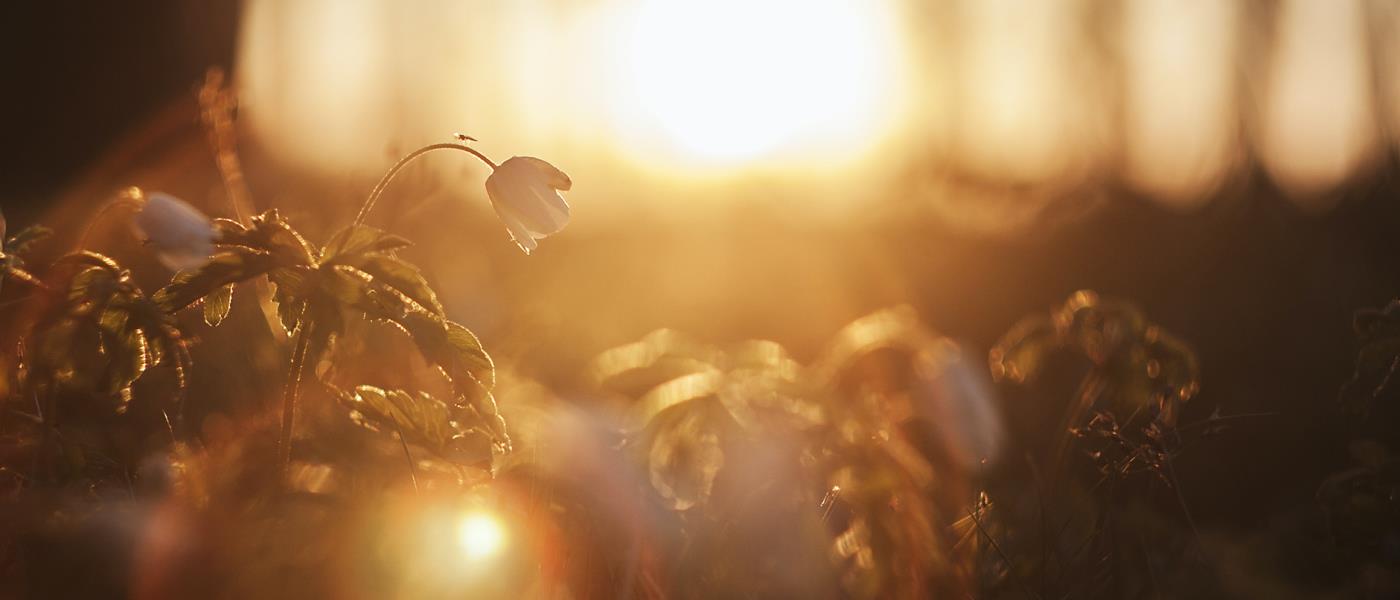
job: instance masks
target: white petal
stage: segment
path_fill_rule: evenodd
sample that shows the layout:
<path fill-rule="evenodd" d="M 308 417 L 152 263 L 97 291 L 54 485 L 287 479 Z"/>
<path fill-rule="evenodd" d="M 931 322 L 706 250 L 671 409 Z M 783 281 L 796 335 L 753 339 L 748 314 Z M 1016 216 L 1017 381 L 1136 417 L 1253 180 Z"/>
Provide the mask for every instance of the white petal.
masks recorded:
<path fill-rule="evenodd" d="M 167 266 L 178 264 L 185 268 L 197 260 L 201 265 L 213 251 L 212 243 L 215 235 L 211 221 L 200 211 L 178 199 L 163 193 L 152 193 L 147 198 L 141 209 L 133 218 L 132 225 L 139 235 L 145 239 L 153 246 L 159 257 Z"/>
<path fill-rule="evenodd" d="M 201 267 L 209 261 L 212 250 L 211 246 L 211 253 L 201 253 L 173 252 L 157 251 L 156 256 L 159 262 L 166 267 L 172 270 L 177 271 Z"/>
<path fill-rule="evenodd" d="M 525 163 L 529 165 L 543 176 L 543 180 L 552 188 L 562 191 L 568 191 L 571 187 L 571 179 L 564 172 L 553 165 L 541 159 L 533 157 L 513 157 L 506 162 L 517 160 Z"/>
<path fill-rule="evenodd" d="M 514 157 L 499 165 L 488 178 L 486 184 L 488 194 L 499 212 L 507 212 L 536 237 L 542 237 L 558 232 L 568 223 L 570 209 L 567 203 L 546 180 L 548 176 L 522 157 Z"/>
<path fill-rule="evenodd" d="M 526 216 L 522 219 L 539 238 L 556 233 L 561 230 L 568 224 L 570 213 L 570 207 L 560 194 L 553 189 L 540 184 L 536 182 L 526 188 L 532 200 L 527 205 L 529 209 L 521 212 Z"/>
<path fill-rule="evenodd" d="M 529 230 L 508 210 L 503 208 L 501 204 L 493 201 L 492 205 L 501 221 L 505 224 L 508 232 L 516 244 L 528 255 L 537 247 L 537 242 Z"/>

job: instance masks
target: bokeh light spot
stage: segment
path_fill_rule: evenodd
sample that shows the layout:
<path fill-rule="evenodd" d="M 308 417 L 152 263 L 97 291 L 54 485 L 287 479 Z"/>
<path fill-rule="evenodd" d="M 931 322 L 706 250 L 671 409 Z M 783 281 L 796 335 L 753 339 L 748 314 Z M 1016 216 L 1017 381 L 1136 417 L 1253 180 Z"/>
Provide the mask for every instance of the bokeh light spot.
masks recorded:
<path fill-rule="evenodd" d="M 469 559 L 483 559 L 497 554 L 504 545 L 506 540 L 506 536 L 504 528 L 496 518 L 483 513 L 474 513 L 464 516 L 458 527 L 458 543 Z"/>

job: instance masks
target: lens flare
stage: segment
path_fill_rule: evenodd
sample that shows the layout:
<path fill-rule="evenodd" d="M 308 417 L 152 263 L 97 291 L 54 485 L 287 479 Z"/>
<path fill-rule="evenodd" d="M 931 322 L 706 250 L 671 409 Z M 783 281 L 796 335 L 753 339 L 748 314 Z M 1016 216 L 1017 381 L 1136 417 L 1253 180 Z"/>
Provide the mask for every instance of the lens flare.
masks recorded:
<path fill-rule="evenodd" d="M 462 518 L 458 528 L 458 542 L 460 547 L 467 556 L 472 559 L 483 559 L 497 554 L 504 545 L 506 540 L 505 530 L 498 520 L 490 515 L 482 513 L 472 513 Z"/>
<path fill-rule="evenodd" d="M 847 146 L 869 141 L 881 128 L 881 118 L 889 113 L 883 102 L 892 96 L 892 70 L 896 55 L 889 41 L 895 36 L 878 5 L 827 0 L 715 0 L 700 3 L 651 0 L 640 5 L 623 32 L 619 70 L 623 78 L 618 105 L 625 128 L 646 137 L 658 136 L 663 146 L 704 162 L 737 163 L 813 144 Z"/>

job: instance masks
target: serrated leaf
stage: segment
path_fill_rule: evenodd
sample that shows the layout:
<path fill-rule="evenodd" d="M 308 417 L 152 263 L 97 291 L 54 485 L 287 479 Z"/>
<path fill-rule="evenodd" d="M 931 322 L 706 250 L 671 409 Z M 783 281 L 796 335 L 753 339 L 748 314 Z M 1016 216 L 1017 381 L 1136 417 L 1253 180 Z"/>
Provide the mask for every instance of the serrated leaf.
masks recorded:
<path fill-rule="evenodd" d="M 315 253 L 312 247 L 290 224 L 283 220 L 275 208 L 251 218 L 251 227 L 244 227 L 236 222 L 225 219 L 218 219 L 213 223 L 217 234 L 215 244 L 231 249 L 242 248 L 265 252 L 274 256 L 281 265 L 309 265 L 315 262 Z"/>
<path fill-rule="evenodd" d="M 344 330 L 344 320 L 339 307 L 329 307 L 319 306 L 317 311 L 313 314 L 309 305 L 308 313 L 304 316 L 300 335 L 308 336 L 307 347 L 306 364 L 312 372 L 317 372 L 317 368 L 325 356 L 331 352 L 336 341 Z"/>
<path fill-rule="evenodd" d="M 121 332 L 127 329 L 130 321 L 130 313 L 124 310 L 109 309 L 102 311 L 98 318 L 98 326 L 104 330 L 111 332 Z"/>
<path fill-rule="evenodd" d="M 346 307 L 362 307 L 369 304 L 368 298 L 371 292 L 370 277 L 361 271 L 345 265 L 336 265 L 332 267 L 320 269 L 316 280 L 319 285 L 319 289 L 325 296 Z"/>
<path fill-rule="evenodd" d="M 355 261 L 354 266 L 373 277 L 375 283 L 388 286 L 406 297 L 424 309 L 438 316 L 444 316 L 444 310 L 435 293 L 416 267 L 398 258 L 386 255 L 371 255 Z"/>
<path fill-rule="evenodd" d="M 422 391 L 415 394 L 396 389 L 386 390 L 372 386 L 360 385 L 352 392 L 341 392 L 339 396 L 343 405 L 351 411 L 351 418 L 358 424 L 371 430 L 391 434 L 398 433 L 408 442 L 422 446 L 446 458 L 451 458 L 454 440 L 463 436 L 465 432 L 450 405 Z"/>
<path fill-rule="evenodd" d="M 494 388 L 495 380 L 495 373 L 494 364 L 477 337 L 465 327 L 452 321 L 446 321 L 447 342 L 452 354 L 452 359 L 459 369 L 469 372 L 472 376 L 488 390 Z"/>
<path fill-rule="evenodd" d="M 166 312 L 174 313 L 209 295 L 225 285 L 240 282 L 265 273 L 276 266 L 274 258 L 269 253 L 243 248 L 235 248 L 218 253 L 205 264 L 197 269 L 180 273 L 167 285 L 156 292 L 151 298 Z"/>
<path fill-rule="evenodd" d="M 216 243 L 223 243 L 236 244 L 247 233 L 248 229 L 239 222 L 225 218 L 216 218 L 212 220 L 212 226 L 216 234 Z"/>
<path fill-rule="evenodd" d="M 282 326 L 289 336 L 293 334 L 297 331 L 301 319 L 306 307 L 306 303 L 299 300 L 289 298 L 284 301 L 278 302 L 277 308 L 278 312 L 278 316 Z"/>
<path fill-rule="evenodd" d="M 122 393 L 124 400 L 130 397 L 126 392 L 141 375 L 147 367 L 146 359 L 148 351 L 147 339 L 140 329 L 134 329 L 123 331 L 110 331 L 104 329 L 101 337 L 103 350 L 108 362 L 107 374 L 104 391 L 111 393 Z"/>
<path fill-rule="evenodd" d="M 468 383 L 475 383 L 488 391 L 495 385 L 494 364 L 475 335 L 460 324 L 438 318 L 430 314 L 414 312 L 397 321 L 409 333 L 424 356 L 443 369 L 448 377 L 465 389 Z"/>
<path fill-rule="evenodd" d="M 62 256 L 53 262 L 50 268 L 53 269 L 73 267 L 96 267 L 106 270 L 115 277 L 119 277 L 123 270 L 116 261 L 102 254 L 90 251 L 81 251 Z"/>
<path fill-rule="evenodd" d="M 407 239 L 367 225 L 354 225 L 336 232 L 322 250 L 322 261 L 327 262 L 338 262 L 364 254 L 387 252 L 412 245 Z"/>
<path fill-rule="evenodd" d="M 35 276 L 27 271 L 21 268 L 11 266 L 5 269 L 5 275 L 24 282 L 33 286 L 41 288 L 45 287 L 43 282 Z M 0 277 L 0 281 L 4 280 Z"/>
<path fill-rule="evenodd" d="M 291 225 L 281 218 L 275 208 L 252 219 L 254 233 L 265 241 L 265 247 L 280 258 L 296 264 L 314 264 L 316 257 L 315 249 Z"/>
<path fill-rule="evenodd" d="M 268 277 L 274 288 L 274 294 L 279 297 L 305 297 L 309 290 L 308 280 L 312 277 L 313 271 L 306 267 L 277 268 L 269 272 Z"/>
<path fill-rule="evenodd" d="M 203 317 L 206 323 L 211 326 L 216 327 L 226 318 L 230 311 L 234 288 L 234 284 L 230 283 L 215 290 L 204 297 Z"/>
<path fill-rule="evenodd" d="M 149 366 L 156 366 L 164 363 L 166 356 L 166 352 L 165 347 L 167 342 L 161 341 L 149 340 L 147 347 L 147 359 Z"/>
<path fill-rule="evenodd" d="M 101 268 L 89 267 L 79 271 L 69 280 L 68 291 L 68 303 L 76 303 L 85 300 L 97 300 L 109 296 L 115 291 L 116 281 L 111 272 Z"/>
<path fill-rule="evenodd" d="M 35 357 L 39 363 L 54 371 L 58 379 L 62 379 L 63 371 L 70 370 L 74 353 L 75 340 L 78 335 L 79 323 L 73 319 L 64 319 L 43 331 L 38 333 L 38 342 L 35 346 Z"/>
<path fill-rule="evenodd" d="M 494 365 L 474 334 L 461 325 L 423 312 L 412 311 L 392 318 L 412 339 L 422 355 L 437 367 L 452 382 L 455 393 L 475 412 L 482 423 L 482 429 L 488 433 L 499 446 L 508 449 L 511 443 L 502 416 L 490 391 L 495 382 Z"/>
<path fill-rule="evenodd" d="M 33 225 L 25 228 L 4 240 L 4 249 L 7 253 L 18 254 L 23 254 L 34 244 L 53 235 L 53 230 L 40 225 Z M 3 229 L 0 229 L 0 237 L 4 236 Z"/>

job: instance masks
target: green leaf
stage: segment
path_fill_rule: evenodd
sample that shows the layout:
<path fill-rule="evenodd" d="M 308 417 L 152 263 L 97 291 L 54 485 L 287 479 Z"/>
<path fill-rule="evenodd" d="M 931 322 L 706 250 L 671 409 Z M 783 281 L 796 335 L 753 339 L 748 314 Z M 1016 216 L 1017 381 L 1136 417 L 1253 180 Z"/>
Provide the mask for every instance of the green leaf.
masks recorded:
<path fill-rule="evenodd" d="M 45 330 L 36 332 L 37 343 L 34 344 L 36 362 L 44 369 L 51 371 L 55 379 L 61 381 L 72 377 L 76 341 L 79 336 L 80 323 L 74 319 L 63 319 Z"/>
<path fill-rule="evenodd" d="M 106 270 L 115 277 L 119 277 L 124 271 L 116 261 L 102 254 L 90 251 L 82 251 L 65 255 L 54 261 L 50 268 L 54 269 L 74 267 L 96 267 Z"/>
<path fill-rule="evenodd" d="M 24 282 L 36 287 L 41 288 L 45 287 L 42 281 L 32 274 L 21 268 L 11 266 L 5 269 L 4 274 L 10 277 Z M 4 279 L 0 277 L 0 282 Z"/>
<path fill-rule="evenodd" d="M 166 355 L 166 346 L 168 342 L 164 341 L 148 340 L 150 343 L 147 344 L 147 361 L 149 366 L 156 366 L 161 364 L 165 361 Z"/>
<path fill-rule="evenodd" d="M 371 292 L 370 277 L 357 269 L 342 265 L 319 269 L 317 280 L 319 284 L 319 289 L 325 296 L 346 307 L 358 307 L 367 305 L 369 296 Z"/>
<path fill-rule="evenodd" d="M 470 373 L 475 380 L 480 383 L 488 390 L 494 388 L 495 380 L 494 363 L 486 352 L 479 339 L 469 330 L 460 324 L 447 320 L 447 345 L 450 350 L 453 363 L 455 368 Z"/>
<path fill-rule="evenodd" d="M 208 325 L 216 327 L 226 318 L 230 311 L 234 288 L 234 284 L 230 283 L 215 290 L 204 297 L 203 317 Z"/>
<path fill-rule="evenodd" d="M 109 309 L 102 311 L 98 318 L 99 327 L 106 331 L 115 333 L 125 331 L 128 327 L 130 320 L 130 313 L 124 310 Z"/>
<path fill-rule="evenodd" d="M 336 233 L 326 245 L 322 252 L 322 262 L 338 262 L 364 254 L 387 252 L 412 245 L 407 239 L 367 225 L 353 225 Z"/>
<path fill-rule="evenodd" d="M 457 442 L 466 435 L 466 430 L 460 420 L 461 416 L 452 406 L 421 391 L 415 394 L 396 389 L 388 390 L 361 384 L 352 392 L 340 392 L 338 396 L 344 406 L 350 410 L 350 417 L 355 423 L 373 431 L 401 435 L 405 441 L 424 447 L 449 460 L 459 458 L 456 449 L 461 446 Z"/>
<path fill-rule="evenodd" d="M 282 259 L 298 264 L 313 264 L 315 260 L 315 249 L 291 225 L 281 218 L 277 211 L 273 209 L 253 218 L 253 229 L 261 237 L 265 239 L 268 250 Z"/>
<path fill-rule="evenodd" d="M 493 362 L 482 346 L 478 338 L 462 325 L 436 317 L 426 313 L 412 312 L 397 321 L 410 335 L 424 356 L 443 369 L 448 378 L 465 388 L 467 383 L 474 383 L 489 391 L 494 385 L 495 379 Z"/>
<path fill-rule="evenodd" d="M 300 335 L 308 336 L 306 360 L 305 364 L 311 373 L 319 373 L 318 368 L 325 356 L 330 353 L 337 339 L 344 332 L 344 319 L 340 307 L 321 305 L 309 305 L 302 322 Z"/>
<path fill-rule="evenodd" d="M 483 429 L 502 447 L 509 448 L 510 440 L 493 396 L 490 392 L 495 382 L 494 364 L 475 335 L 461 325 L 423 312 L 411 311 L 391 319 L 408 333 L 423 356 L 438 367 L 453 384 L 455 393 L 472 409 L 483 422 Z"/>
<path fill-rule="evenodd" d="M 385 285 L 402 294 L 422 308 L 438 316 L 445 316 L 444 310 L 435 293 L 417 268 L 401 259 L 386 255 L 371 255 L 355 262 L 354 266 L 373 277 L 375 283 Z"/>
<path fill-rule="evenodd" d="M 167 285 L 155 293 L 152 298 L 165 312 L 174 313 L 213 293 L 220 288 L 229 284 L 240 282 L 265 273 L 276 266 L 275 258 L 268 253 L 245 248 L 232 248 L 215 255 L 204 265 L 196 269 L 180 273 Z"/>
<path fill-rule="evenodd" d="M 4 249 L 6 253 L 21 254 L 26 252 L 33 244 L 49 237 L 53 234 L 52 230 L 46 227 L 38 225 L 32 225 L 18 232 L 4 240 Z M 3 236 L 3 228 L 0 228 L 0 236 Z"/>
<path fill-rule="evenodd" d="M 122 331 L 112 331 L 104 329 L 101 336 L 103 352 L 107 355 L 108 366 L 104 392 L 113 393 L 121 393 L 124 399 L 129 399 L 129 389 L 145 370 L 147 366 L 148 345 L 146 337 L 140 329 L 133 329 Z"/>
<path fill-rule="evenodd" d="M 289 335 L 294 332 L 306 306 L 305 300 L 311 288 L 309 281 L 315 273 L 308 267 L 298 266 L 275 269 L 269 272 L 268 277 L 273 286 L 273 299 L 277 306 L 278 315 L 284 329 Z"/>
<path fill-rule="evenodd" d="M 225 218 L 216 218 L 212 220 L 213 228 L 216 234 L 216 241 L 221 244 L 240 245 L 239 241 L 244 240 L 249 230 L 239 222 Z"/>
<path fill-rule="evenodd" d="M 100 301 L 108 297 L 116 290 L 117 282 L 112 273 L 102 268 L 88 267 L 77 272 L 69 281 L 67 298 L 69 303 L 76 303 L 86 300 Z"/>
<path fill-rule="evenodd" d="M 214 225 L 217 233 L 216 244 L 232 249 L 241 247 L 268 253 L 274 256 L 279 264 L 290 265 L 309 265 L 315 263 L 315 252 L 311 245 L 273 209 L 252 218 L 252 226 L 247 228 L 236 222 L 226 219 L 216 219 Z"/>

